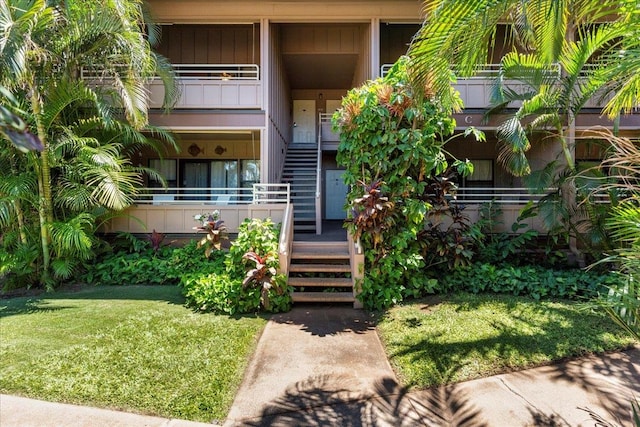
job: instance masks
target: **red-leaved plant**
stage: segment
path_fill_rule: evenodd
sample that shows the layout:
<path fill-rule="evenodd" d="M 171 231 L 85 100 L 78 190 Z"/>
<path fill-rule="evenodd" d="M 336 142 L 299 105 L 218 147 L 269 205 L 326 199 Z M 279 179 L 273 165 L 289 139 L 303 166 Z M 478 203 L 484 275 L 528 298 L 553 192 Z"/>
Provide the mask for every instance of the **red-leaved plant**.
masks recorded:
<path fill-rule="evenodd" d="M 223 220 L 219 219 L 220 213 L 217 210 L 211 213 L 194 215 L 195 220 L 200 222 L 202 224 L 192 228 L 199 232 L 208 233 L 198 243 L 198 247 L 206 247 L 205 252 L 205 256 L 208 258 L 214 250 L 222 250 L 222 240 L 228 240 L 228 232 Z"/>
<path fill-rule="evenodd" d="M 242 284 L 245 289 L 248 287 L 255 287 L 260 288 L 261 294 L 261 303 L 265 309 L 270 310 L 269 291 L 273 286 L 272 280 L 276 273 L 276 268 L 267 266 L 272 256 L 268 255 L 263 257 L 252 251 L 251 251 L 244 254 L 243 259 L 254 263 L 254 266 L 248 270 Z"/>

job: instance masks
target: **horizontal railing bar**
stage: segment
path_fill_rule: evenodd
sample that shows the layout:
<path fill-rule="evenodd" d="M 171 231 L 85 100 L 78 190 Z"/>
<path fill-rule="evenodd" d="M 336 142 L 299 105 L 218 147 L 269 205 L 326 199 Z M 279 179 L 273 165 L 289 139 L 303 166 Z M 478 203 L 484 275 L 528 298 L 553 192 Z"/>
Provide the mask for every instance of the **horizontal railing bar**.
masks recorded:
<path fill-rule="evenodd" d="M 205 80 L 209 79 L 216 80 L 259 80 L 259 66 L 256 64 L 172 64 L 178 78 L 187 79 L 200 79 Z M 100 69 L 96 68 L 88 69 L 83 68 L 81 71 L 81 77 L 85 79 L 98 78 L 103 77 Z M 207 74 L 205 75 L 196 75 L 198 74 Z"/>
<path fill-rule="evenodd" d="M 461 80 L 471 79 L 478 78 L 485 78 L 491 76 L 495 76 L 500 70 L 502 66 L 500 63 L 495 63 L 491 64 L 480 64 L 476 66 L 476 71 L 474 76 L 469 77 L 459 78 Z M 560 64 L 555 63 L 549 67 L 549 71 L 554 75 L 560 77 L 561 73 Z M 380 75 L 384 77 L 390 70 L 393 66 L 393 64 L 383 64 L 380 69 Z M 455 71 L 455 66 L 450 67 Z"/>
<path fill-rule="evenodd" d="M 161 188 L 141 188 L 139 194 L 135 203 L 192 204 L 228 205 L 251 204 L 256 202 L 283 203 L 290 203 L 290 186 L 287 184 L 254 184 L 251 188 L 243 187 L 233 188 L 223 187 L 183 187 Z"/>

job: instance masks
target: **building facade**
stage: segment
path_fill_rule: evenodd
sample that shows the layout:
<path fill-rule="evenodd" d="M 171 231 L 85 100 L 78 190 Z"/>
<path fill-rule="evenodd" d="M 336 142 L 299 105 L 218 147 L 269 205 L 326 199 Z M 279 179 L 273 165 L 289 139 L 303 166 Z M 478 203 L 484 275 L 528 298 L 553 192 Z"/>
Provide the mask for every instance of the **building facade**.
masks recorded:
<path fill-rule="evenodd" d="M 162 25 L 162 41 L 157 50 L 175 65 L 182 95 L 170 114 L 161 109 L 162 87 L 159 82 L 150 86 L 152 101 L 151 124 L 172 130 L 177 136 L 181 152 L 167 152 L 161 157 L 151 153 L 139 153 L 135 163 L 159 170 L 170 188 L 162 189 L 157 182 L 149 181 L 149 196 L 130 211 L 140 221 L 122 218 L 111 223 L 111 230 L 139 232 L 154 229 L 170 233 L 188 232 L 193 225 L 193 214 L 219 209 L 232 230 L 246 216 L 272 216 L 276 220 L 282 220 L 281 202 L 293 203 L 296 230 L 321 233 L 322 220 L 344 219 L 344 202 L 347 189 L 341 179 L 341 171 L 335 160 L 339 137 L 331 131 L 330 118 L 348 90 L 383 74 L 394 61 L 406 52 L 411 39 L 423 21 L 421 1 L 412 0 L 333 0 L 311 1 L 281 0 L 149 0 L 154 20 Z M 492 78 L 487 73 L 458 82 L 456 86 L 465 104 L 465 110 L 455 116 L 459 129 L 474 126 L 486 131 L 488 142 L 481 144 L 459 138 L 447 148 L 455 157 L 471 159 L 476 165 L 476 172 L 462 184 L 477 195 L 472 200 L 505 198 L 505 224 L 510 225 L 528 196 L 520 190 L 522 182 L 497 166 L 494 131 L 498 118 L 485 122 L 483 116 L 488 104 Z M 597 124 L 612 125 L 601 117 L 596 101 L 577 118 L 573 133 Z M 557 156 L 559 148 L 551 142 L 534 146 L 534 169 Z M 620 127 L 622 134 L 639 135 L 640 121 L 637 115 L 622 118 Z M 596 161 L 600 154 L 586 146 L 578 146 L 576 156 L 578 161 Z"/>

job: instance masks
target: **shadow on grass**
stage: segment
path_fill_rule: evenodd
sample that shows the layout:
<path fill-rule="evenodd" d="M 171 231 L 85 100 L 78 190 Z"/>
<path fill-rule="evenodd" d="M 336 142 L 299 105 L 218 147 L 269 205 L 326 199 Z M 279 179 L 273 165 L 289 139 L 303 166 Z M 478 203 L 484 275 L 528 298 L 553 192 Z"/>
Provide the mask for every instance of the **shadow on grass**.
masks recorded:
<path fill-rule="evenodd" d="M 72 307 L 63 305 L 53 305 L 58 300 L 111 300 L 164 301 L 169 304 L 184 305 L 185 301 L 178 286 L 82 286 L 78 285 L 70 288 L 61 289 L 53 292 L 43 292 L 36 296 L 22 296 L 0 299 L 0 317 L 22 314 L 30 314 L 40 312 L 49 312 L 65 310 Z"/>
<path fill-rule="evenodd" d="M 294 384 L 280 397 L 266 405 L 258 419 L 241 421 L 233 424 L 237 426 L 326 426 L 330 425 L 343 426 L 386 426 L 451 425 L 484 426 L 488 424 L 481 419 L 480 412 L 468 402 L 466 394 L 451 390 L 437 390 L 430 398 L 419 402 L 392 378 L 383 378 L 375 384 L 372 391 L 354 392 L 348 377 L 318 376 Z"/>

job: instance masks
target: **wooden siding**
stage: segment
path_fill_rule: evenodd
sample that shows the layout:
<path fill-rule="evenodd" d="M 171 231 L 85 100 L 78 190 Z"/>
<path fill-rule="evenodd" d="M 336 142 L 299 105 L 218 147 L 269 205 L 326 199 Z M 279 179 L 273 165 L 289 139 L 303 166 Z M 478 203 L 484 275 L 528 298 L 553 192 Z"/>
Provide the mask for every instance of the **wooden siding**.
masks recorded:
<path fill-rule="evenodd" d="M 166 25 L 162 27 L 162 39 L 157 51 L 167 57 L 173 64 L 260 64 L 260 33 L 258 24 L 246 25 Z"/>
<path fill-rule="evenodd" d="M 163 233 L 180 234 L 195 234 L 193 227 L 197 225 L 193 215 L 219 210 L 220 216 L 230 233 L 237 233 L 239 225 L 247 218 L 270 218 L 278 224 L 282 221 L 286 204 L 265 204 L 230 206 L 225 205 L 205 204 L 199 205 L 195 203 L 191 205 L 141 205 L 133 206 L 125 210 L 122 216 L 115 218 L 109 222 L 103 231 L 107 233 L 127 232 L 134 233 L 149 233 L 153 230 Z"/>

